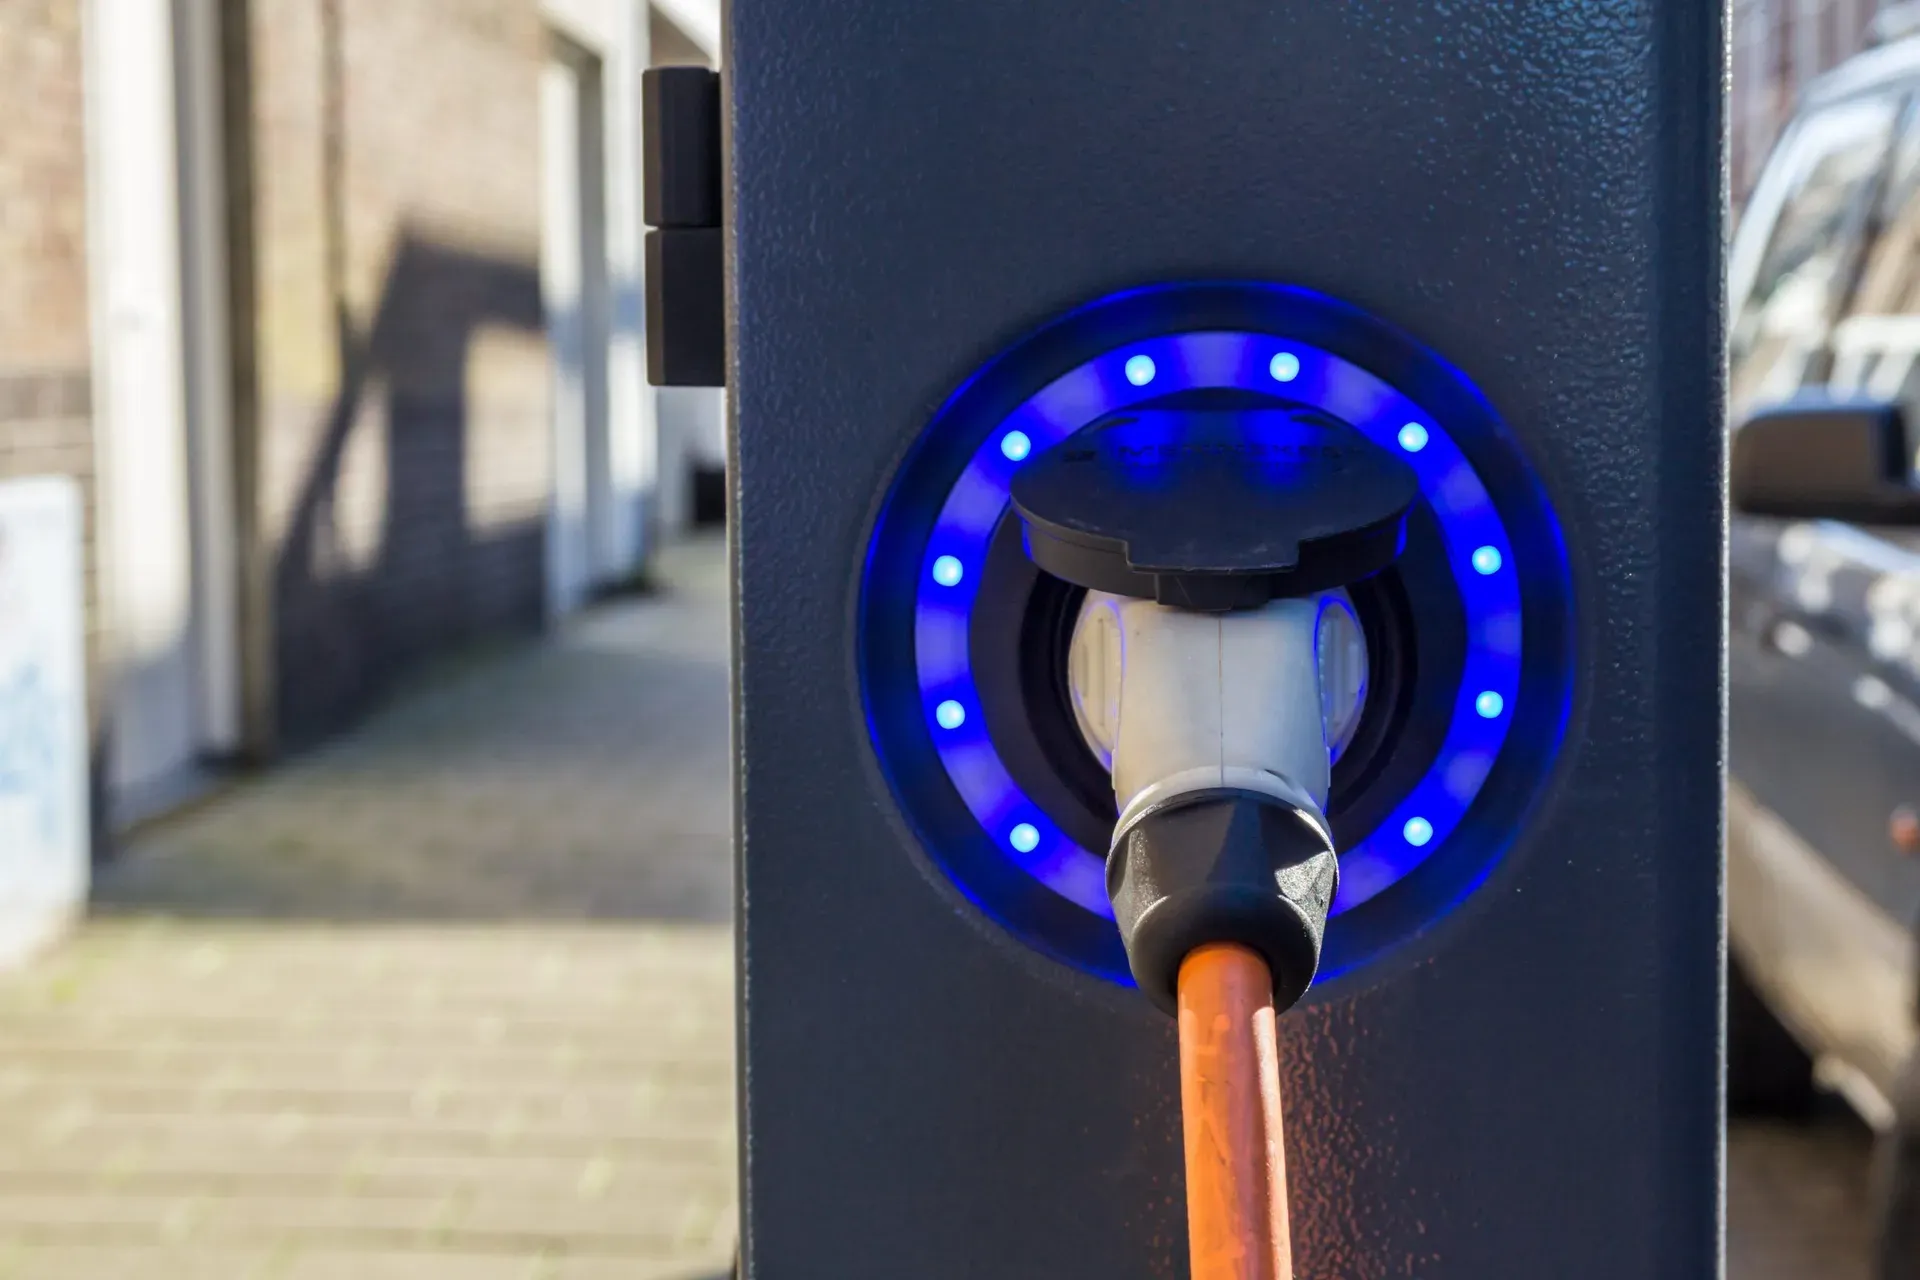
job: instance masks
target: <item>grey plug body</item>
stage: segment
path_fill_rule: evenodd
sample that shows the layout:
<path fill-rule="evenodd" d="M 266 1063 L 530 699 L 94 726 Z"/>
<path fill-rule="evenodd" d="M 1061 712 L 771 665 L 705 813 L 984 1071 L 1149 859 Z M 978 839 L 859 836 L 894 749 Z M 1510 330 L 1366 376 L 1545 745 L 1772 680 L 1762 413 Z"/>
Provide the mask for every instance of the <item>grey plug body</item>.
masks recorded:
<path fill-rule="evenodd" d="M 1281 1008 L 1299 998 L 1314 977 L 1325 922 L 1338 882 L 1337 860 L 1325 811 L 1330 782 L 1329 722 L 1359 690 L 1333 688 L 1327 678 L 1353 666 L 1323 661 L 1327 611 L 1318 598 L 1273 600 L 1256 609 L 1203 614 L 1135 598 L 1089 593 L 1068 660 L 1076 714 L 1090 745 L 1110 762 L 1119 814 L 1108 855 L 1108 887 L 1137 981 L 1156 1002 L 1171 1010 L 1180 959 L 1202 942 L 1235 941 L 1259 950 L 1268 961 Z"/>

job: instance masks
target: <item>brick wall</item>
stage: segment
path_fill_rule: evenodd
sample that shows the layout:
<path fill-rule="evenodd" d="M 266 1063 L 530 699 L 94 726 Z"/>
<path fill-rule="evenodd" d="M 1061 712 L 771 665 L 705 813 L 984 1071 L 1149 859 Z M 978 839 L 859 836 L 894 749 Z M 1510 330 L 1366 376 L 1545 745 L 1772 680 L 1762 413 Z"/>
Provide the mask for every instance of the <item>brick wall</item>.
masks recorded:
<path fill-rule="evenodd" d="M 544 510 L 549 487 L 547 373 L 538 276 L 540 195 L 539 80 L 545 33 L 529 0 L 254 0 L 249 33 L 259 525 L 271 562 L 275 718 L 281 741 L 298 744 L 347 722 L 407 669 L 435 652 L 485 633 L 537 627 L 543 610 Z"/>
<path fill-rule="evenodd" d="M 74 476 L 82 483 L 88 512 L 92 510 L 93 446 L 90 416 L 90 348 L 87 297 L 84 117 L 78 0 L 0 0 L 0 147 L 0 478 L 53 473 Z M 93 550 L 89 537 L 87 601 L 97 601 Z M 97 659 L 99 646 L 89 607 L 89 655 Z"/>

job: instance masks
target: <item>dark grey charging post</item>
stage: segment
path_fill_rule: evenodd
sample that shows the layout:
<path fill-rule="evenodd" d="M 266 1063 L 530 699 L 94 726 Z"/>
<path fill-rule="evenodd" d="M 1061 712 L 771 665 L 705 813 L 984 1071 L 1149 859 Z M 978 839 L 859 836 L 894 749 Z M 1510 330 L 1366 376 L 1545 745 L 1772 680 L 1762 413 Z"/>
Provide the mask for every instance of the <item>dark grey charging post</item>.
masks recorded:
<path fill-rule="evenodd" d="M 1449 4 L 1419 0 L 731 0 L 720 95 L 735 595 L 743 1270 L 753 1280 L 1184 1277 L 1187 1268 L 1173 1024 L 1125 979 L 1100 901 L 1098 789 L 1049 683 L 1075 598 L 1028 567 L 1003 512 L 1005 469 L 1146 397 L 1286 406 L 1360 425 L 1426 471 L 1396 578 L 1354 598 L 1378 676 L 1361 764 L 1333 780 L 1343 882 L 1317 987 L 1281 1020 L 1295 1247 L 1304 1276 L 1700 1280 L 1719 1262 L 1723 472 L 1723 6 L 1680 0 Z M 696 209 L 677 234 L 695 262 L 715 219 Z"/>

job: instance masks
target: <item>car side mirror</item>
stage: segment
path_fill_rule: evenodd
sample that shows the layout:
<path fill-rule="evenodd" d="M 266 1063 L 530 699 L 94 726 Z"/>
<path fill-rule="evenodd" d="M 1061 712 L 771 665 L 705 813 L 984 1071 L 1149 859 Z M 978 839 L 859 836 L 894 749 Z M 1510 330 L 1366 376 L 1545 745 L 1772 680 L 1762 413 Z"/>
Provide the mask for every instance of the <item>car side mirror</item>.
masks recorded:
<path fill-rule="evenodd" d="M 1730 470 L 1732 506 L 1741 513 L 1801 519 L 1828 519 L 1867 524 L 1920 525 L 1920 490 L 1913 485 L 1913 455 L 1902 407 L 1898 403 L 1813 397 L 1798 398 L 1757 412 L 1732 436 Z"/>

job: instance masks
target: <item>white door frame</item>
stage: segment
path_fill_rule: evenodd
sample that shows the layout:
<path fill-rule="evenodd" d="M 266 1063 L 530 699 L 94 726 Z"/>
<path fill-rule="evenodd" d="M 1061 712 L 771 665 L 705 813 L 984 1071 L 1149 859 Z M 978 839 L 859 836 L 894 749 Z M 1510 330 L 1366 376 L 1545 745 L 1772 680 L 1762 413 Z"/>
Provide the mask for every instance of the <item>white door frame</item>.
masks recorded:
<path fill-rule="evenodd" d="M 600 58 L 562 33 L 552 31 L 541 75 L 542 187 L 541 287 L 547 322 L 551 375 L 552 488 L 547 550 L 549 614 L 558 616 L 582 604 L 605 574 L 611 499 L 607 366 L 610 329 L 605 206 L 604 73 Z"/>
<path fill-rule="evenodd" d="M 223 255 L 217 0 L 85 0 L 82 12 L 86 76 L 89 265 L 93 336 L 93 413 L 97 482 L 95 524 L 106 677 L 100 694 L 110 733 L 106 764 L 110 823 L 124 826 L 176 801 L 191 789 L 207 756 L 229 753 L 238 741 L 238 688 L 234 522 Z"/>
<path fill-rule="evenodd" d="M 554 357 L 554 427 L 547 559 L 549 616 L 564 614 L 590 598 L 595 589 L 635 574 L 645 562 L 657 471 L 657 401 L 646 381 L 642 316 L 644 248 L 640 188 L 640 74 L 647 62 L 649 10 L 645 0 L 543 0 L 547 26 L 573 57 L 553 54 L 542 74 L 543 187 L 542 277 Z M 597 120 L 579 120 L 589 73 L 598 90 Z M 585 263 L 583 249 L 599 260 Z"/>

